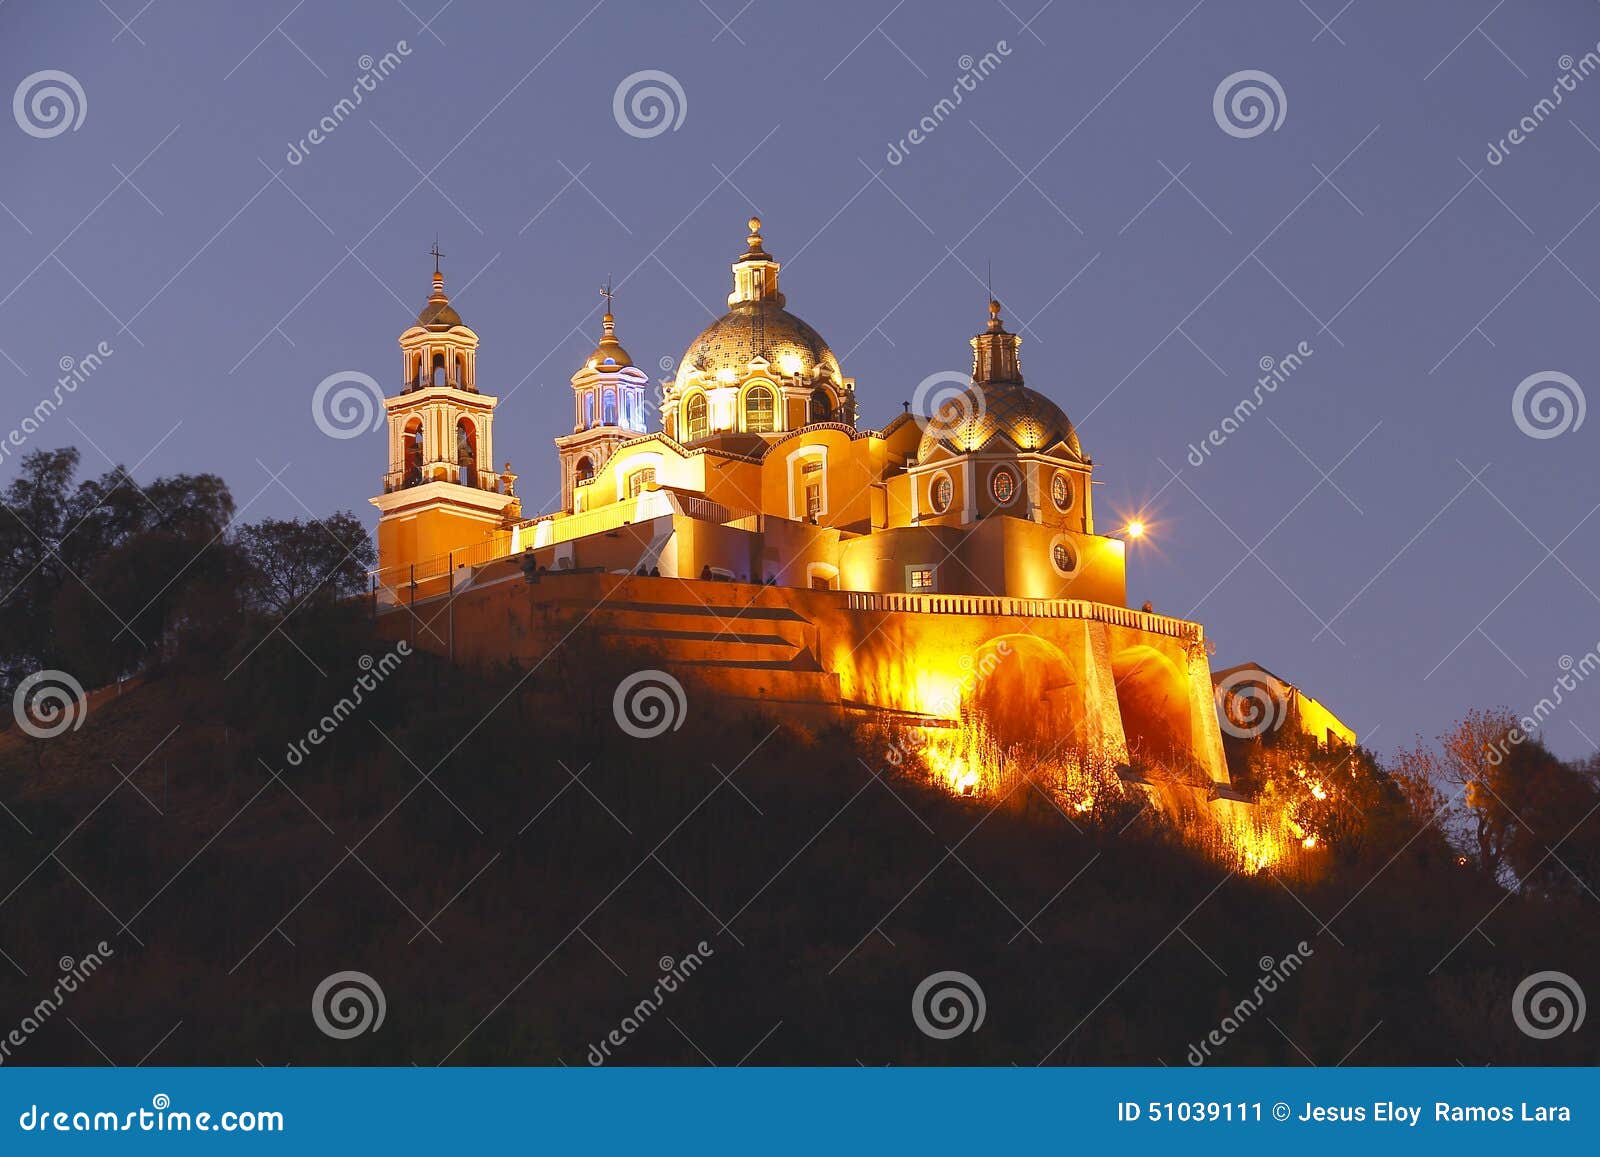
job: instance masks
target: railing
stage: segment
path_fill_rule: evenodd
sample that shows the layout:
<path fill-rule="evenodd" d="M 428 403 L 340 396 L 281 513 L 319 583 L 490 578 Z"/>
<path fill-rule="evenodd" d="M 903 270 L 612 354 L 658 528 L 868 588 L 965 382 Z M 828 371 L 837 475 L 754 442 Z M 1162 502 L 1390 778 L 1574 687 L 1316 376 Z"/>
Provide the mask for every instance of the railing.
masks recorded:
<path fill-rule="evenodd" d="M 461 465 L 453 461 L 441 459 L 423 463 L 392 462 L 385 478 L 385 491 L 390 493 L 438 481 L 468 485 L 477 490 L 509 496 L 514 496 L 514 475 L 501 473 L 484 467 L 474 468 L 471 473 L 475 476 L 475 483 L 461 483 Z"/>
<path fill-rule="evenodd" d="M 510 529 L 494 532 L 479 542 L 417 563 L 371 571 L 376 586 L 397 591 L 413 583 L 420 583 L 446 575 L 465 567 L 476 567 L 533 549 L 545 548 L 671 514 L 722 524 L 751 516 L 753 512 L 735 510 L 706 498 L 662 488 L 593 511 L 570 515 L 560 513 L 546 514 L 520 522 Z"/>
<path fill-rule="evenodd" d="M 1183 639 L 1200 639 L 1203 629 L 1200 624 L 1170 617 L 1087 600 L 1057 600 L 994 596 L 845 592 L 849 609 L 858 610 L 1092 620 Z"/>

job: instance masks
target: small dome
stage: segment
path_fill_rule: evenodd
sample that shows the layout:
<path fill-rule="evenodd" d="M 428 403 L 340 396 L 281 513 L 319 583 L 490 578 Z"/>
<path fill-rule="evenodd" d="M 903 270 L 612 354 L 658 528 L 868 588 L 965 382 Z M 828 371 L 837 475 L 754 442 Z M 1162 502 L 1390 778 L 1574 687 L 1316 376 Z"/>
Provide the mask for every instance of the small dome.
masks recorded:
<path fill-rule="evenodd" d="M 728 312 L 705 328 L 685 351 L 678 368 L 676 388 L 681 390 L 695 373 L 714 377 L 720 369 L 733 369 L 743 378 L 749 361 L 758 356 L 768 361 L 777 373 L 788 375 L 797 373 L 809 378 L 817 368 L 838 382 L 843 377 L 838 360 L 819 333 L 807 323 L 769 299 L 737 302 Z"/>
<path fill-rule="evenodd" d="M 465 324 L 460 315 L 451 305 L 443 290 L 443 279 L 441 273 L 434 273 L 433 290 L 427 302 L 419 314 L 417 324 L 422 327 L 437 330 L 444 330 Z"/>
<path fill-rule="evenodd" d="M 978 452 L 988 448 L 993 440 L 1002 435 L 1019 450 L 1039 453 L 1063 442 L 1074 458 L 1084 459 L 1077 432 L 1064 411 L 1047 397 L 1022 385 L 1002 383 L 972 384 L 964 394 L 947 399 L 936 414 L 928 417 L 918 451 L 918 460 L 926 460 L 936 447 L 943 443 L 958 453 Z"/>
<path fill-rule="evenodd" d="M 629 367 L 633 365 L 631 357 L 615 336 L 615 321 L 613 316 L 608 310 L 603 317 L 603 336 L 589 360 L 601 369 L 609 368 L 614 369 Z"/>

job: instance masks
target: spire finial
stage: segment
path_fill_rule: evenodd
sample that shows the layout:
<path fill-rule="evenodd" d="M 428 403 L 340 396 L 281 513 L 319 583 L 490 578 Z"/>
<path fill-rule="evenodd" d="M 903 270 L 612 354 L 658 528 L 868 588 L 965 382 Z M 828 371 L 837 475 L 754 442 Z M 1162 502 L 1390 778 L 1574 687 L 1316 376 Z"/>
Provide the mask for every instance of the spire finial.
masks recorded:
<path fill-rule="evenodd" d="M 612 316 L 612 300 L 614 296 L 611 277 L 608 273 L 608 278 L 604 287 L 599 291 L 601 296 L 606 299 L 607 304 L 605 314 L 608 319 Z"/>
<path fill-rule="evenodd" d="M 436 266 L 434 274 L 439 275 L 441 271 L 440 261 L 444 255 L 439 248 L 439 244 L 437 234 L 434 243 L 429 253 L 435 257 Z"/>

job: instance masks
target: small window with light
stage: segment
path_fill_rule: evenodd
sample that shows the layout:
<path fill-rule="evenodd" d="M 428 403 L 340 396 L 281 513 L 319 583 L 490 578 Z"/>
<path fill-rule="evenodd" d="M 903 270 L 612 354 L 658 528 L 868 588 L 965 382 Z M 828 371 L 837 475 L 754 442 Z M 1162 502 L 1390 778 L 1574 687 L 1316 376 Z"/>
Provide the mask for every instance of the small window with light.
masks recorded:
<path fill-rule="evenodd" d="M 907 589 L 909 593 L 933 593 L 937 591 L 937 566 L 909 566 L 907 570 Z"/>
<path fill-rule="evenodd" d="M 1015 474 L 1009 469 L 1002 467 L 995 470 L 990 479 L 991 492 L 995 500 L 1002 505 L 1007 505 L 1011 503 L 1016 493 L 1017 480 Z"/>
<path fill-rule="evenodd" d="M 948 511 L 953 499 L 953 481 L 949 475 L 942 473 L 934 479 L 930 487 L 930 503 L 934 513 L 941 515 Z"/>

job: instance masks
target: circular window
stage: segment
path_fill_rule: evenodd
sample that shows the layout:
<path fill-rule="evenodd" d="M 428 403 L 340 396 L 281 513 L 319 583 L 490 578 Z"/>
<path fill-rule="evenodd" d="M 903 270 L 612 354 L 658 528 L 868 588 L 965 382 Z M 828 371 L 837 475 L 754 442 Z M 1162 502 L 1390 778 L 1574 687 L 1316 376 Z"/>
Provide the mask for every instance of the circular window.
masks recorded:
<path fill-rule="evenodd" d="M 1051 488 L 1051 493 L 1054 504 L 1059 511 L 1064 512 L 1070 510 L 1073 500 L 1073 489 L 1071 481 L 1065 473 L 1057 473 L 1052 477 Z"/>
<path fill-rule="evenodd" d="M 1009 505 L 1015 497 L 1017 482 L 1015 474 L 1007 468 L 1001 467 L 995 470 L 991 476 L 990 481 L 991 492 L 996 501 L 1003 505 Z"/>
<path fill-rule="evenodd" d="M 953 482 L 949 475 L 941 473 L 933 481 L 930 487 L 930 501 L 933 511 L 937 514 L 943 514 L 948 510 L 953 499 Z"/>
<path fill-rule="evenodd" d="M 1076 573 L 1078 566 L 1078 561 L 1076 553 L 1070 544 L 1063 538 L 1057 538 L 1051 545 L 1051 563 L 1055 570 L 1064 577 L 1072 577 Z"/>

